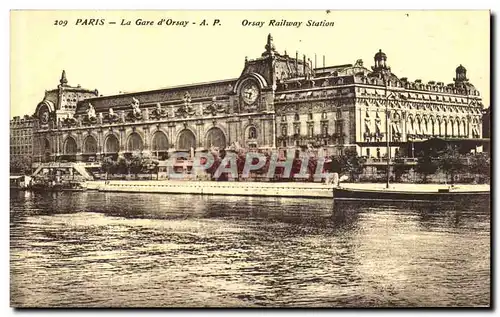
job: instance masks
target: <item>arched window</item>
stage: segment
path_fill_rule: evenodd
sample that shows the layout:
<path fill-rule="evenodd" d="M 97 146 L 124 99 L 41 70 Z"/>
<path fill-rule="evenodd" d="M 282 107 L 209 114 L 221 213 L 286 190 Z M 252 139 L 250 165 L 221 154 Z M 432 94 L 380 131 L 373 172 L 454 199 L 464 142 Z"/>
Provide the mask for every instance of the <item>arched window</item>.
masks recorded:
<path fill-rule="evenodd" d="M 93 136 L 89 135 L 90 136 L 87 136 L 84 142 L 83 153 L 88 154 L 95 154 L 98 150 L 97 142 L 95 138 Z"/>
<path fill-rule="evenodd" d="M 446 119 L 442 119 L 440 125 L 440 135 L 442 136 L 446 136 L 446 127 L 447 123 Z"/>
<path fill-rule="evenodd" d="M 256 128 L 252 126 L 252 127 L 249 128 L 248 133 L 248 138 L 251 139 L 256 139 L 257 137 L 257 132 Z"/>
<path fill-rule="evenodd" d="M 446 136 L 450 136 L 453 135 L 453 119 L 449 119 L 451 120 L 448 120 L 448 124 L 446 126 Z"/>
<path fill-rule="evenodd" d="M 466 136 L 466 124 L 465 120 L 462 120 L 460 126 L 460 135 L 462 136 Z"/>
<path fill-rule="evenodd" d="M 381 156 L 380 152 L 380 148 L 377 148 L 376 151 L 377 158 L 380 158 Z"/>
<path fill-rule="evenodd" d="M 73 137 L 69 137 L 65 140 L 64 145 L 64 154 L 69 155 L 73 155 L 77 153 L 77 146 L 76 142 Z"/>
<path fill-rule="evenodd" d="M 119 142 L 116 136 L 114 135 L 110 135 L 106 138 L 105 145 L 105 153 L 115 153 L 119 152 Z"/>
<path fill-rule="evenodd" d="M 43 148 L 44 152 L 51 152 L 51 150 L 50 141 L 46 138 L 45 137 L 44 141 L 43 145 L 44 144 Z"/>
<path fill-rule="evenodd" d="M 295 113 L 294 118 L 295 121 L 299 121 L 300 120 L 299 115 L 298 113 Z"/>
<path fill-rule="evenodd" d="M 414 131 L 415 133 L 421 135 L 423 131 L 422 130 L 421 120 L 420 117 L 417 116 L 414 122 Z"/>
<path fill-rule="evenodd" d="M 194 133 L 187 129 L 183 129 L 180 133 L 178 137 L 178 142 L 177 149 L 182 150 L 189 150 L 192 148 L 196 148 L 196 139 Z"/>
<path fill-rule="evenodd" d="M 142 139 L 138 133 L 134 132 L 129 136 L 127 144 L 127 150 L 130 152 L 138 151 L 142 151 L 143 149 L 143 143 Z"/>
<path fill-rule="evenodd" d="M 410 116 L 412 115 L 408 116 L 407 127 L 407 133 L 410 134 L 410 135 L 415 133 L 414 126 L 414 120 L 412 116 Z"/>
<path fill-rule="evenodd" d="M 153 135 L 152 142 L 152 151 L 154 152 L 158 152 L 167 151 L 168 149 L 168 140 L 164 132 L 158 131 Z"/>
<path fill-rule="evenodd" d="M 314 114 L 310 113 L 308 115 L 309 120 L 313 120 L 313 115 Z"/>
<path fill-rule="evenodd" d="M 206 147 L 209 148 L 213 146 L 218 148 L 223 149 L 226 147 L 226 139 L 224 134 L 222 130 L 218 128 L 215 127 L 210 129 L 207 133 L 206 138 Z"/>

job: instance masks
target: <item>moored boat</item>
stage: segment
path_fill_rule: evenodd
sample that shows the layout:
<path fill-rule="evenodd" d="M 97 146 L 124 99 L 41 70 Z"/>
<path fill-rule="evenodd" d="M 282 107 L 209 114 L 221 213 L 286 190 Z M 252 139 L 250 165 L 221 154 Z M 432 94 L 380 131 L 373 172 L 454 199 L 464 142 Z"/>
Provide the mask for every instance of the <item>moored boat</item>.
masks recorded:
<path fill-rule="evenodd" d="M 255 196 L 317 198 L 333 198 L 333 184 L 306 182 L 261 182 L 227 181 L 223 182 L 215 181 L 195 181 L 173 180 L 147 181 L 115 181 L 95 182 L 89 182 L 89 189 L 95 189 L 105 192 L 124 192 L 147 193 L 178 194 L 220 195 L 239 196 Z"/>
<path fill-rule="evenodd" d="M 489 185 L 472 185 L 454 186 L 440 185 L 442 186 L 432 185 L 428 186 L 419 184 L 402 186 L 396 184 L 389 188 L 383 188 L 369 185 L 363 186 L 344 186 L 340 185 L 334 188 L 334 200 L 386 200 L 390 201 L 394 200 L 403 201 L 447 201 L 452 202 L 470 200 L 480 200 L 489 199 L 490 195 Z"/>
<path fill-rule="evenodd" d="M 86 182 L 74 181 L 52 182 L 42 182 L 38 181 L 40 182 L 35 182 L 30 185 L 29 189 L 33 191 L 45 192 L 50 191 L 48 192 L 61 191 L 83 191 L 87 190 Z"/>

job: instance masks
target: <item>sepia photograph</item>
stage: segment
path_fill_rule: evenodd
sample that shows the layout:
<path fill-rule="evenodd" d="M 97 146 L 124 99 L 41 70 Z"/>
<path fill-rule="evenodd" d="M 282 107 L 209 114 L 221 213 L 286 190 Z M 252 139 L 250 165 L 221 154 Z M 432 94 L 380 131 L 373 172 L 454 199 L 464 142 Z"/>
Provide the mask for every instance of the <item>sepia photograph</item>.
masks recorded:
<path fill-rule="evenodd" d="M 81 10 L 10 10 L 10 306 L 14 308 L 417 308 L 491 307 L 491 158 L 490 63 L 491 14 L 489 10 L 354 11 L 324 10 L 197 11 Z"/>

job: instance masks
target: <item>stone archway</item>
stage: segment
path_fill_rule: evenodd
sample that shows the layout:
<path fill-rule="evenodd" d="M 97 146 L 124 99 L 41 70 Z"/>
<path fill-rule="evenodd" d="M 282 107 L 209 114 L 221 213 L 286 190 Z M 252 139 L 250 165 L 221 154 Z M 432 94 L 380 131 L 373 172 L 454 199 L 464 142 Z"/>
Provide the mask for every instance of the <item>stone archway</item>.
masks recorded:
<path fill-rule="evenodd" d="M 83 146 L 83 154 L 91 154 L 93 155 L 97 153 L 98 151 L 98 147 L 97 140 L 91 135 L 90 135 L 85 138 Z"/>
<path fill-rule="evenodd" d="M 177 140 L 177 147 L 176 145 L 177 150 L 189 151 L 191 148 L 195 149 L 196 147 L 196 138 L 194 134 L 191 130 L 187 129 L 183 129 L 179 134 Z"/>
<path fill-rule="evenodd" d="M 133 132 L 133 133 L 129 135 L 127 142 L 127 151 L 130 152 L 142 152 L 144 146 L 143 141 L 141 137 L 137 132 Z"/>
<path fill-rule="evenodd" d="M 214 127 L 210 129 L 209 129 L 206 135 L 206 148 L 216 147 L 220 149 L 224 149 L 226 146 L 226 138 L 224 133 L 220 128 Z"/>
<path fill-rule="evenodd" d="M 115 135 L 111 134 L 106 138 L 105 142 L 104 151 L 107 154 L 114 154 L 118 153 L 120 148 L 119 145 L 119 141 L 117 137 Z"/>
<path fill-rule="evenodd" d="M 164 157 L 167 155 L 169 146 L 168 139 L 165 133 L 161 131 L 156 131 L 153 135 L 151 143 L 151 148 L 153 153 L 158 157 Z"/>
<path fill-rule="evenodd" d="M 67 161 L 75 161 L 76 159 L 76 154 L 78 150 L 77 144 L 74 138 L 70 136 L 68 136 L 65 140 L 63 146 L 63 153 L 62 160 Z"/>
<path fill-rule="evenodd" d="M 63 152 L 66 155 L 76 155 L 77 151 L 77 146 L 76 142 L 74 138 L 70 136 L 71 137 L 67 137 L 64 143 Z"/>

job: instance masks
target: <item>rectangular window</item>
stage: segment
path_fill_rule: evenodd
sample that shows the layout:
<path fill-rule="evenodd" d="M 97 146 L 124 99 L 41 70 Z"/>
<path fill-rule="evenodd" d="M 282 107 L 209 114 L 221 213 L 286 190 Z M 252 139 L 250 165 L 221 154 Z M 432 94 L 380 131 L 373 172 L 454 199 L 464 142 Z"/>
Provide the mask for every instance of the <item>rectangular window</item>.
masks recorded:
<path fill-rule="evenodd" d="M 314 134 L 314 127 L 313 125 L 309 125 L 308 130 L 308 134 L 311 138 Z"/>

